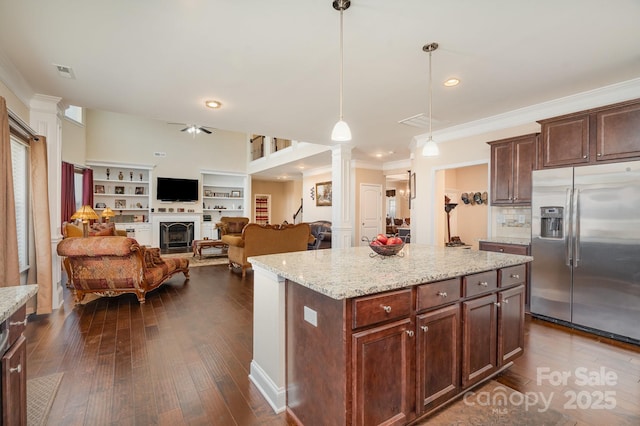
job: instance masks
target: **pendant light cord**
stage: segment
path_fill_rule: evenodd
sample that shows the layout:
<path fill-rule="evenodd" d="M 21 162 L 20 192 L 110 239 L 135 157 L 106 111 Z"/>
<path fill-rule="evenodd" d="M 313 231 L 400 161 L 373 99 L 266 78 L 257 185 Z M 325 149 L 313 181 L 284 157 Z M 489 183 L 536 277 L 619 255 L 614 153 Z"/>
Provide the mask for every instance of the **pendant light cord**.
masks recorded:
<path fill-rule="evenodd" d="M 432 137 L 432 50 L 430 50 L 429 53 L 429 138 L 431 141 Z"/>
<path fill-rule="evenodd" d="M 339 98 L 340 106 L 339 104 L 340 116 L 340 120 L 343 121 L 343 8 L 340 11 L 340 94 Z"/>

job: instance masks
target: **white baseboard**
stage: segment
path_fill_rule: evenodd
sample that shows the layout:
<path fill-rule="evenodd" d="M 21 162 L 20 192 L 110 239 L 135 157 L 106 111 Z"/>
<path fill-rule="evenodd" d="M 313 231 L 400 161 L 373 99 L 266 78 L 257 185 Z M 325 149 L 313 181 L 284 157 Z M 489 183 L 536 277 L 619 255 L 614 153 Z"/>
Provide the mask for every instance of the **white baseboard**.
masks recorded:
<path fill-rule="evenodd" d="M 256 362 L 255 360 L 252 360 L 250 367 L 250 373 L 249 378 L 256 386 L 273 409 L 275 413 L 280 413 L 286 410 L 286 388 L 282 387 L 282 388 L 277 387 L 273 381 Z"/>

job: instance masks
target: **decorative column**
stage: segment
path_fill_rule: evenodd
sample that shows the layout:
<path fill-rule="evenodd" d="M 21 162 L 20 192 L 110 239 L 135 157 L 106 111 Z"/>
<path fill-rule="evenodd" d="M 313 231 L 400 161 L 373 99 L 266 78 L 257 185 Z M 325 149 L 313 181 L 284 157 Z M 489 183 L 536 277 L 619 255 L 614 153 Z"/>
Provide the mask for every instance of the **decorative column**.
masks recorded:
<path fill-rule="evenodd" d="M 352 147 L 345 145 L 336 145 L 332 147 L 332 248 L 339 248 L 352 247 L 354 243 L 353 225 L 355 208 L 353 174 L 351 156 Z"/>
<path fill-rule="evenodd" d="M 62 98 L 38 94 L 30 100 L 30 125 L 38 134 L 47 137 L 48 180 L 50 217 L 50 224 L 52 233 L 51 240 L 52 262 L 52 293 L 51 297 L 53 310 L 59 308 L 63 302 L 63 292 L 61 280 L 61 264 L 60 259 L 56 254 L 57 243 L 62 239 L 61 230 L 61 174 L 62 152 L 62 125 L 60 117 L 63 112 L 59 110 L 59 103 Z"/>

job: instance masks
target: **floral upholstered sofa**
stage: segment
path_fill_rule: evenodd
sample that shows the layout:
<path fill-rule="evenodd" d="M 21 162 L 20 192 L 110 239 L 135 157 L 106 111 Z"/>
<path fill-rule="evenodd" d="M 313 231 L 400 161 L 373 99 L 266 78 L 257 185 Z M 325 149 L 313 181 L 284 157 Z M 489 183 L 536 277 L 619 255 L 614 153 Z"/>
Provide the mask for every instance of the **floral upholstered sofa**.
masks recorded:
<path fill-rule="evenodd" d="M 77 237 L 70 237 L 60 241 L 57 247 L 57 254 L 64 257 L 64 264 L 69 280 L 69 287 L 74 291 L 76 302 L 81 302 L 87 293 L 92 293 L 104 296 L 114 296 L 124 293 L 135 293 L 140 303 L 144 303 L 146 293 L 157 288 L 176 273 L 182 272 L 187 280 L 189 276 L 189 260 L 185 258 L 161 258 L 158 248 L 151 248 L 140 246 L 135 239 L 119 236 L 96 236 L 87 238 Z"/>

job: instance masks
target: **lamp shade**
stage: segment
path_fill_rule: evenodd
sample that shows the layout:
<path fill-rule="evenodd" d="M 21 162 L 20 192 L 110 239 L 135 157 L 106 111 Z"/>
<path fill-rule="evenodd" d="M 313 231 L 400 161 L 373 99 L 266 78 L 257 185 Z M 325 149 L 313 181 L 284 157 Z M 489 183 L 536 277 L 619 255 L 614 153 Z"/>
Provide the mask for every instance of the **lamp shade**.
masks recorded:
<path fill-rule="evenodd" d="M 332 131 L 331 138 L 334 141 L 350 141 L 352 138 L 350 129 L 348 125 L 344 120 L 339 120 L 335 125 Z"/>
<path fill-rule="evenodd" d="M 74 213 L 71 217 L 71 219 L 80 219 L 84 221 L 89 220 L 99 220 L 99 217 L 95 211 L 88 205 L 84 205 Z"/>
<path fill-rule="evenodd" d="M 107 219 L 115 216 L 115 213 L 108 207 L 106 207 L 101 214 L 101 217 L 106 218 L 108 218 Z"/>
<path fill-rule="evenodd" d="M 439 154 L 439 148 L 436 142 L 430 137 L 429 138 L 423 148 L 422 155 L 426 157 L 438 156 Z"/>

